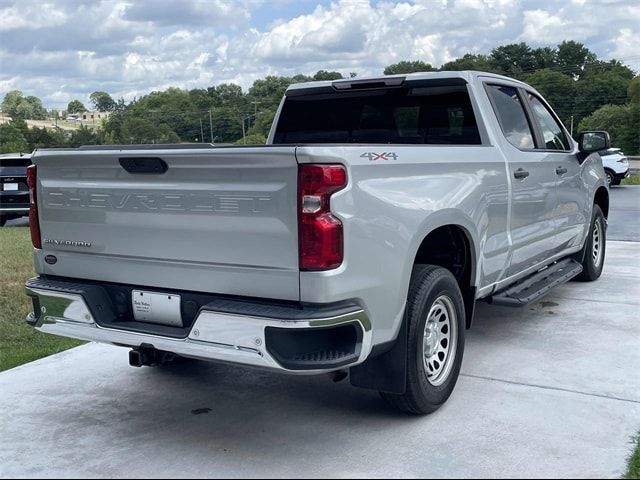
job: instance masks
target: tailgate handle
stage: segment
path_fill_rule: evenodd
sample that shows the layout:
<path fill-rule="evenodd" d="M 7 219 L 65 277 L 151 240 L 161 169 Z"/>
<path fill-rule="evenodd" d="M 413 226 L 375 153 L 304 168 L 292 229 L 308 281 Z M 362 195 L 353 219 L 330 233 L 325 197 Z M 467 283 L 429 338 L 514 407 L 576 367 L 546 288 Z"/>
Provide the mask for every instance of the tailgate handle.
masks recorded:
<path fill-rule="evenodd" d="M 119 159 L 120 165 L 128 172 L 132 174 L 163 174 L 168 170 L 168 166 L 166 162 L 160 158 L 154 157 L 124 157 Z"/>

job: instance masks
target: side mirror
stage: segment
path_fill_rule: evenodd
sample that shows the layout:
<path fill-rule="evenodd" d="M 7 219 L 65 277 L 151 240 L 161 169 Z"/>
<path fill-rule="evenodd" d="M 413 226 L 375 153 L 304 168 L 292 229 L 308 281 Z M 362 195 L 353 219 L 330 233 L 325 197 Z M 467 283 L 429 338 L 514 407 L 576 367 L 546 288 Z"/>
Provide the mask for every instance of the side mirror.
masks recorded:
<path fill-rule="evenodd" d="M 605 131 L 587 131 L 579 133 L 579 151 L 586 153 L 592 153 L 610 148 L 611 144 L 609 133 Z"/>

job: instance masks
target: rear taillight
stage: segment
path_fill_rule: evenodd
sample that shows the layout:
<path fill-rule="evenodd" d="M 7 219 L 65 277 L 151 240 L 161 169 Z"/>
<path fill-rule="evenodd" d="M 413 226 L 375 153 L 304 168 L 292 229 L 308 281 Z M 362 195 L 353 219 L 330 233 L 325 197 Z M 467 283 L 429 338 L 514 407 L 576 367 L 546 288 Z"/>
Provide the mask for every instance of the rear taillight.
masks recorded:
<path fill-rule="evenodd" d="M 37 184 L 36 165 L 31 165 L 27 167 L 27 182 L 29 189 L 30 195 L 29 216 L 29 220 L 31 236 L 33 246 L 38 249 L 42 248 L 41 243 L 41 237 L 39 223 L 37 201 Z"/>
<path fill-rule="evenodd" d="M 298 186 L 299 194 L 299 265 L 301 270 L 310 271 L 330 270 L 337 267 L 343 262 L 343 231 L 342 222 L 330 212 L 330 196 L 347 185 L 347 177 L 345 168 L 340 165 L 300 165 L 299 170 Z"/>

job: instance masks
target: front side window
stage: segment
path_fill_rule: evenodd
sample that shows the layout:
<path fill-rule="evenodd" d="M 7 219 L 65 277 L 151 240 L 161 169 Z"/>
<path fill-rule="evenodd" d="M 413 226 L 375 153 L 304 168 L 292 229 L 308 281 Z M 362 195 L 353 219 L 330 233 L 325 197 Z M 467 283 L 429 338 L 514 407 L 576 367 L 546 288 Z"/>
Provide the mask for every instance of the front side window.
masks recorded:
<path fill-rule="evenodd" d="M 570 146 L 567 138 L 561 126 L 548 109 L 535 95 L 528 93 L 535 120 L 543 136 L 544 144 L 544 148 L 550 150 L 569 150 Z"/>
<path fill-rule="evenodd" d="M 493 101 L 497 116 L 503 132 L 506 138 L 511 144 L 520 149 L 533 149 L 535 146 L 533 134 L 529 124 L 522 104 L 521 104 L 517 89 L 508 86 L 500 85 L 488 85 L 488 91 Z"/>

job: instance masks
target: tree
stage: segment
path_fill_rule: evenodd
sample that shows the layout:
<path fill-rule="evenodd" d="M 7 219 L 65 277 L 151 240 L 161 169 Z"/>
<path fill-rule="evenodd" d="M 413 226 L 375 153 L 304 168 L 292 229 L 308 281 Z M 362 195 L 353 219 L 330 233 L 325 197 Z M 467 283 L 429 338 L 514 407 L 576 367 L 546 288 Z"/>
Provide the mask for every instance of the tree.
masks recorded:
<path fill-rule="evenodd" d="M 254 134 L 258 134 L 262 135 L 266 138 L 268 135 L 275 116 L 276 111 L 273 109 L 267 109 L 258 113 L 253 125 L 248 132 L 249 135 Z"/>
<path fill-rule="evenodd" d="M 30 152 L 27 141 L 21 131 L 12 123 L 9 123 L 0 125 L 0 153 L 7 153 Z"/>
<path fill-rule="evenodd" d="M 535 60 L 536 68 L 542 69 L 551 68 L 557 65 L 557 49 L 550 47 L 543 47 L 532 50 L 532 54 Z"/>
<path fill-rule="evenodd" d="M 102 112 L 108 112 L 112 111 L 116 108 L 117 104 L 110 95 L 106 92 L 99 91 L 95 91 L 89 97 L 92 104 L 95 110 Z"/>
<path fill-rule="evenodd" d="M 80 101 L 76 99 L 77 100 L 73 100 L 68 104 L 67 108 L 67 112 L 71 114 L 74 114 L 83 112 L 87 111 L 86 107 Z"/>
<path fill-rule="evenodd" d="M 612 145 L 620 148 L 627 154 L 635 154 L 640 153 L 640 117 L 640 104 L 630 102 L 628 105 L 607 105 L 603 106 L 581 121 L 579 125 L 579 131 L 592 130 L 607 130 L 611 136 Z"/>
<path fill-rule="evenodd" d="M 266 142 L 266 136 L 258 133 L 248 134 L 245 138 L 241 138 L 235 142 L 236 144 L 259 145 L 264 145 Z"/>
<path fill-rule="evenodd" d="M 576 87 L 576 82 L 568 76 L 556 71 L 546 68 L 525 76 L 524 80 L 540 92 L 549 103 L 564 123 L 568 124 L 574 108 L 574 99 Z"/>
<path fill-rule="evenodd" d="M 95 145 L 100 143 L 98 134 L 92 129 L 88 127 L 84 126 L 80 126 L 80 128 L 72 132 L 68 142 L 69 146 L 76 148 L 85 145 Z"/>
<path fill-rule="evenodd" d="M 42 104 L 41 100 L 37 97 L 33 96 L 24 97 L 21 91 L 15 90 L 7 93 L 4 98 L 2 104 L 2 111 L 13 117 L 25 119 L 46 119 L 46 111 Z"/>
<path fill-rule="evenodd" d="M 539 55 L 536 55 L 526 43 L 522 42 L 517 44 L 510 44 L 494 48 L 489 57 L 489 62 L 492 67 L 498 71 L 514 77 L 519 78 L 525 73 L 534 72 L 539 66 Z"/>
<path fill-rule="evenodd" d="M 47 114 L 46 110 L 43 106 L 41 101 L 38 97 L 32 96 L 27 96 L 24 100 L 23 104 L 25 103 L 29 106 L 28 111 L 30 116 L 23 118 L 38 119 L 47 119 Z"/>
<path fill-rule="evenodd" d="M 431 64 L 427 63 L 417 60 L 413 61 L 403 61 L 387 66 L 384 70 L 384 75 L 405 74 L 419 72 L 427 72 L 436 70 Z"/>
<path fill-rule="evenodd" d="M 326 81 L 342 79 L 343 77 L 341 73 L 333 71 L 320 70 L 311 78 L 315 81 Z"/>
<path fill-rule="evenodd" d="M 277 108 L 286 90 L 291 84 L 296 82 L 292 78 L 288 77 L 268 76 L 261 80 L 256 80 L 250 88 L 248 93 L 252 100 L 261 102 L 261 108 Z"/>
<path fill-rule="evenodd" d="M 150 144 L 177 143 L 180 139 L 171 129 L 168 125 L 164 124 L 159 125 L 155 125 L 149 120 L 142 118 L 130 118 L 125 120 L 122 127 L 124 143 L 131 144 Z"/>
<path fill-rule="evenodd" d="M 67 146 L 67 135 L 60 129 L 52 130 L 45 128 L 39 128 L 35 127 L 24 131 L 23 134 L 29 145 L 29 151 L 39 148 L 64 147 Z"/>
<path fill-rule="evenodd" d="M 556 60 L 556 64 L 555 68 L 562 73 L 569 75 L 575 78 L 579 78 L 583 73 L 585 66 L 596 61 L 597 56 L 581 43 L 573 41 L 564 41 L 557 46 Z"/>
<path fill-rule="evenodd" d="M 627 91 L 628 93 L 628 97 L 631 103 L 635 103 L 640 104 L 640 76 L 636 76 L 631 80 Z"/>
<path fill-rule="evenodd" d="M 462 57 L 443 64 L 440 70 L 443 71 L 452 71 L 473 70 L 498 73 L 490 64 L 487 56 L 481 55 L 466 54 Z"/>
<path fill-rule="evenodd" d="M 630 80 L 614 72 L 606 72 L 602 73 L 590 72 L 582 75 L 576 85 L 576 94 L 574 112 L 578 121 L 603 106 L 608 104 L 621 105 L 626 102 Z"/>
<path fill-rule="evenodd" d="M 212 104 L 215 107 L 238 107 L 246 103 L 242 89 L 239 85 L 233 84 L 225 84 L 227 83 L 207 88 L 208 93 L 211 98 Z"/>
<path fill-rule="evenodd" d="M 4 98 L 1 106 L 3 113 L 13 116 L 15 116 L 16 110 L 19 104 L 23 99 L 23 93 L 18 90 L 14 90 L 7 93 Z"/>

